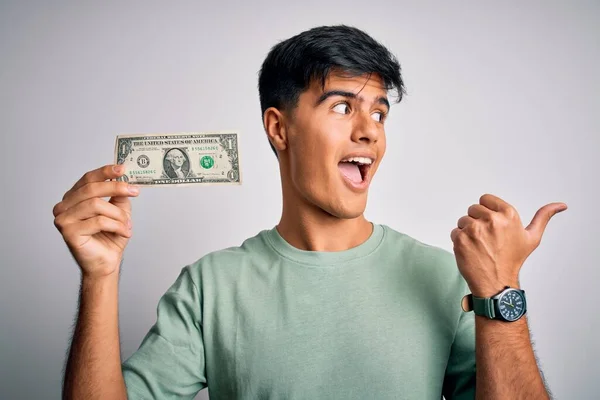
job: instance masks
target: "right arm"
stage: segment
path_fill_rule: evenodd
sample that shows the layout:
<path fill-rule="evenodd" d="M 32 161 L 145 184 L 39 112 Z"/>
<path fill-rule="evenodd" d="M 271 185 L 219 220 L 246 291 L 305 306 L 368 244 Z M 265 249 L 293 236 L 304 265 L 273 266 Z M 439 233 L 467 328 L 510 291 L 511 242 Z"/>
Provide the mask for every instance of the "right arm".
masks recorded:
<path fill-rule="evenodd" d="M 131 207 L 129 197 L 138 193 L 125 182 L 106 181 L 121 176 L 125 170 L 114 170 L 112 164 L 104 167 L 87 173 L 66 193 L 61 202 L 54 207 L 55 225 L 60 232 L 81 270 L 81 285 L 77 320 L 65 370 L 63 389 L 63 399 L 127 399 L 126 388 L 121 368 L 118 320 L 118 291 L 119 269 L 125 247 L 131 235 Z M 102 197 L 111 197 L 106 202 Z"/>
<path fill-rule="evenodd" d="M 126 390 L 121 369 L 120 349 L 118 323 L 118 277 L 112 277 L 98 281 L 82 279 L 77 320 L 70 349 L 65 371 L 63 391 L 63 399 L 127 399 Z"/>

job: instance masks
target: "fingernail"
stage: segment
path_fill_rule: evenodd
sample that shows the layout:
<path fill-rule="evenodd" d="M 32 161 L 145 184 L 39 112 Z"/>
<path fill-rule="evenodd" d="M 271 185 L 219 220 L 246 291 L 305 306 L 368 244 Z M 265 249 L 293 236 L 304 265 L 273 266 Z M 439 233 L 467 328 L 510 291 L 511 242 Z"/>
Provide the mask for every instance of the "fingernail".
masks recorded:
<path fill-rule="evenodd" d="M 115 173 L 121 173 L 123 170 L 123 165 L 116 165 L 112 167 L 114 168 L 113 169 Z"/>
<path fill-rule="evenodd" d="M 129 193 L 135 195 L 139 193 L 139 189 L 137 187 L 133 186 L 128 186 L 128 189 Z"/>
<path fill-rule="evenodd" d="M 129 230 L 133 229 L 132 228 L 132 223 L 131 219 L 128 219 L 127 224 Z"/>

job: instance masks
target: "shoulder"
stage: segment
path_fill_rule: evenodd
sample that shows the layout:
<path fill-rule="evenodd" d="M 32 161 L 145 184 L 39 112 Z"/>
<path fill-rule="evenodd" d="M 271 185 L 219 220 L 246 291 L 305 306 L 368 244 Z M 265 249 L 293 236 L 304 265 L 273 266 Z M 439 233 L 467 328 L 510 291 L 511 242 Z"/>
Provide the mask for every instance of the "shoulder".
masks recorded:
<path fill-rule="evenodd" d="M 432 245 L 417 239 L 414 237 L 402 232 L 400 232 L 386 225 L 382 225 L 384 229 L 388 246 L 390 245 L 398 249 L 398 251 L 412 257 L 417 261 L 432 262 L 444 264 L 446 268 L 455 269 L 456 267 L 454 253 L 439 246 Z"/>
<path fill-rule="evenodd" d="M 430 290 L 453 297 L 462 297 L 467 291 L 467 285 L 459 271 L 454 253 L 447 249 L 427 243 L 405 233 L 394 230 L 388 226 L 384 225 L 386 233 L 386 244 L 389 252 L 395 253 L 394 256 L 398 258 L 403 268 L 407 268 L 415 281 L 424 285 Z"/>
<path fill-rule="evenodd" d="M 241 244 L 210 252 L 198 259 L 193 263 L 185 267 L 193 278 L 196 283 L 200 282 L 208 276 L 216 274 L 238 276 L 240 267 L 251 262 L 256 262 L 257 259 L 267 256 L 269 252 L 267 241 L 268 230 L 262 230 L 253 236 L 243 240 Z"/>

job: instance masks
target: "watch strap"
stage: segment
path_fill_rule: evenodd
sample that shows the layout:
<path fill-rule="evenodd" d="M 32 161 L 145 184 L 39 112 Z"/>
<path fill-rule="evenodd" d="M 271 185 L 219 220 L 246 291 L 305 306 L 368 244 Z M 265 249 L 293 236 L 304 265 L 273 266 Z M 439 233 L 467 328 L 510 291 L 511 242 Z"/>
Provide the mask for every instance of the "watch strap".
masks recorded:
<path fill-rule="evenodd" d="M 473 310 L 475 314 L 480 316 L 484 316 L 490 319 L 495 319 L 496 315 L 495 316 L 494 299 L 492 298 L 482 298 L 474 296 L 471 293 L 472 298 L 472 302 Z"/>

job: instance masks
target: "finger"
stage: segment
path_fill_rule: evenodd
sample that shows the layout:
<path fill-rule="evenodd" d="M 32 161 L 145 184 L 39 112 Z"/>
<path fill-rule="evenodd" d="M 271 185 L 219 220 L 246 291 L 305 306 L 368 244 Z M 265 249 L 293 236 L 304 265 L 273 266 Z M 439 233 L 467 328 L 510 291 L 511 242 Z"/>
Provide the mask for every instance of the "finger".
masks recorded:
<path fill-rule="evenodd" d="M 101 215 L 84 220 L 67 226 L 63 231 L 63 235 L 68 241 L 73 242 L 78 238 L 76 237 L 91 236 L 100 232 L 108 232 L 117 234 L 126 238 L 130 238 L 132 234 L 131 230 L 121 222 Z"/>
<path fill-rule="evenodd" d="M 479 203 L 489 209 L 494 211 L 501 212 L 509 210 L 512 206 L 500 198 L 494 195 L 490 194 L 485 194 L 480 197 Z"/>
<path fill-rule="evenodd" d="M 129 197 L 121 196 L 110 197 L 109 203 L 113 204 L 120 209 L 124 211 L 130 215 L 131 213 L 131 202 Z"/>
<path fill-rule="evenodd" d="M 451 232 L 450 236 L 452 241 L 452 242 L 456 243 L 459 233 L 460 235 L 461 230 L 458 228 L 454 228 Z"/>
<path fill-rule="evenodd" d="M 56 216 L 65 211 L 76 204 L 93 197 L 135 196 L 139 195 L 139 189 L 124 182 L 108 181 L 110 182 L 94 182 L 86 184 L 74 191 L 61 202 L 56 205 L 53 211 L 55 216 Z"/>
<path fill-rule="evenodd" d="M 75 205 L 56 217 L 55 224 L 60 227 L 64 227 L 71 224 L 97 216 L 102 215 L 119 221 L 128 227 L 128 225 L 130 218 L 129 214 L 123 210 L 108 202 L 99 198 L 93 198 L 81 202 Z"/>
<path fill-rule="evenodd" d="M 469 207 L 467 214 L 470 216 L 475 219 L 480 219 L 487 220 L 491 218 L 491 213 L 492 215 L 493 211 L 486 207 L 480 204 L 474 204 Z"/>
<path fill-rule="evenodd" d="M 531 222 L 525 229 L 530 233 L 532 237 L 534 242 L 539 242 L 551 218 L 556 214 L 563 211 L 567 208 L 566 204 L 562 203 L 551 203 L 544 206 L 537 211 L 533 218 Z"/>
<path fill-rule="evenodd" d="M 67 197 L 71 193 L 75 191 L 81 187 L 87 184 L 94 182 L 102 182 L 111 179 L 115 179 L 123 175 L 125 171 L 124 165 L 109 164 L 94 170 L 86 172 L 74 185 L 64 196 L 63 199 Z"/>
<path fill-rule="evenodd" d="M 458 228 L 463 229 L 467 226 L 471 224 L 475 221 L 475 219 L 469 216 L 464 216 L 460 218 L 457 223 Z"/>

